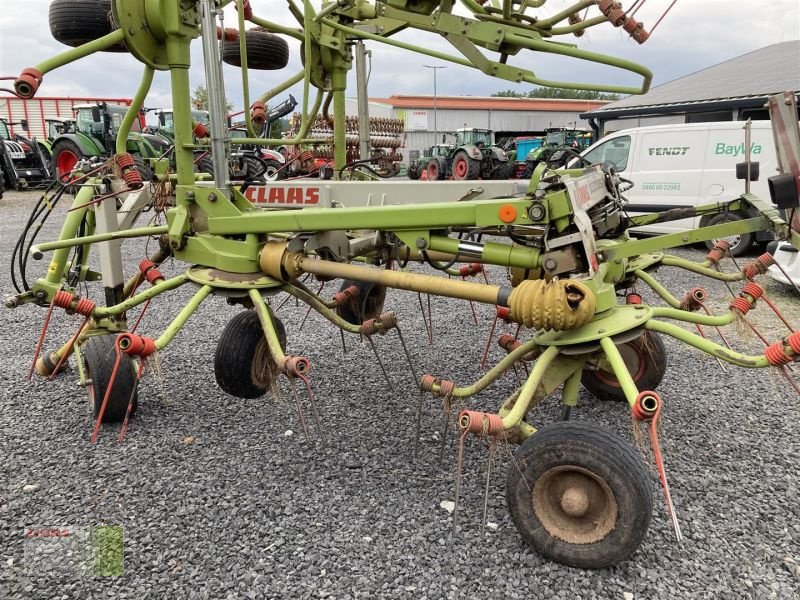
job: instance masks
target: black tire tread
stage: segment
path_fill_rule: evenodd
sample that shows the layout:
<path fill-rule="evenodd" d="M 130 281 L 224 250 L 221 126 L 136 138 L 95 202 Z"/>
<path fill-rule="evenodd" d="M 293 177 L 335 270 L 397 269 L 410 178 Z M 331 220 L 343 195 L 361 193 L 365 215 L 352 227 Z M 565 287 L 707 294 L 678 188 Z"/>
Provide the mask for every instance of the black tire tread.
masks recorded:
<path fill-rule="evenodd" d="M 339 291 L 343 291 L 349 287 L 355 285 L 359 290 L 359 296 L 352 301 L 336 307 L 336 313 L 343 319 L 349 323 L 355 325 L 360 325 L 367 319 L 376 317 L 381 313 L 385 299 L 386 291 L 385 287 L 375 283 L 358 281 L 346 279 L 341 284 Z M 374 307 L 373 310 L 368 310 L 366 306 L 371 294 L 377 294 L 377 300 L 378 306 Z"/>
<path fill-rule="evenodd" d="M 111 376 L 117 355 L 115 346 L 116 334 L 105 334 L 90 337 L 81 348 L 81 354 L 94 394 L 93 417 L 98 417 Z M 111 423 L 120 422 L 124 420 L 131 394 L 136 384 L 136 367 L 134 362 L 128 355 L 123 354 L 103 416 L 103 422 Z M 132 415 L 138 404 L 138 389 L 133 398 Z"/>
<path fill-rule="evenodd" d="M 640 456 L 632 445 L 613 433 L 590 424 L 573 421 L 564 421 L 545 426 L 523 443 L 514 456 L 520 468 L 511 467 L 508 471 L 506 490 L 507 502 L 512 519 L 526 542 L 546 557 L 570 566 L 589 569 L 604 568 L 618 564 L 628 559 L 640 545 L 646 534 L 652 513 L 652 485 L 646 468 Z M 635 489 L 636 497 L 614 495 L 622 514 L 622 503 L 632 502 L 634 520 L 629 527 L 614 529 L 605 539 L 589 544 L 569 544 L 549 534 L 534 516 L 528 485 L 532 490 L 535 478 L 525 481 L 521 473 L 539 469 L 541 473 L 558 464 L 578 463 L 591 460 L 599 456 L 610 466 L 604 473 L 597 467 L 589 470 L 606 480 L 611 468 L 627 476 Z M 627 536 L 623 543 L 616 544 L 612 537 Z M 571 450 L 575 455 L 568 459 L 563 454 Z"/>
<path fill-rule="evenodd" d="M 226 325 L 220 337 L 215 354 L 214 367 L 216 381 L 222 390 L 235 397 L 247 399 L 259 398 L 267 392 L 267 386 L 262 386 L 252 378 L 252 366 L 258 344 L 266 342 L 258 315 L 254 310 L 246 310 L 236 314 Z M 284 326 L 281 320 L 273 317 L 281 346 L 286 349 L 286 335 Z"/>
<path fill-rule="evenodd" d="M 111 12 L 111 0 L 52 0 L 49 9 L 49 23 L 51 34 L 56 41 L 71 47 L 76 47 L 104 36 L 112 32 L 116 28 L 112 25 Z M 127 48 L 122 44 L 117 44 L 105 50 L 111 52 L 126 52 Z"/>
<path fill-rule="evenodd" d="M 274 34 L 258 30 L 248 30 L 245 35 L 246 39 L 247 61 L 248 69 L 259 70 L 278 70 L 287 66 L 289 57 L 289 48 L 285 39 Z M 225 41 L 223 46 L 222 59 L 226 64 L 241 67 L 241 58 L 239 40 L 234 42 Z"/>
<path fill-rule="evenodd" d="M 648 390 L 653 391 L 658 387 L 666 373 L 668 365 L 667 353 L 662 337 L 655 332 L 647 331 L 640 337 L 625 344 L 636 344 L 640 346 L 647 362 L 644 373 L 636 383 L 640 391 Z M 595 371 L 585 369 L 581 379 L 582 385 L 600 400 L 609 401 L 626 401 L 625 395 L 621 388 L 608 385 L 597 377 Z"/>

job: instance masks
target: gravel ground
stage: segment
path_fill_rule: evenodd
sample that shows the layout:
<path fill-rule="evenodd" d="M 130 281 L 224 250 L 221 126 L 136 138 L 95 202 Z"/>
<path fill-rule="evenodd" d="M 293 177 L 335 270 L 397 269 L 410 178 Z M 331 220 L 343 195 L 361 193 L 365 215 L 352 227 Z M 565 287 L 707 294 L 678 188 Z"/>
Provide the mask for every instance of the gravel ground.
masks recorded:
<path fill-rule="evenodd" d="M 328 444 L 304 441 L 286 387 L 277 399 L 240 400 L 227 396 L 215 386 L 212 361 L 218 336 L 232 309 L 220 298 L 209 298 L 160 358 L 161 376 L 148 375 L 142 383 L 140 409 L 123 446 L 117 442 L 118 426 L 104 429 L 96 446 L 89 445 L 90 424 L 86 391 L 75 386 L 75 371 L 51 381 L 25 379 L 45 311 L 32 306 L 0 311 L 0 449 L 0 598 L 578 598 L 747 598 L 800 598 L 800 510 L 797 466 L 800 413 L 796 395 L 776 372 L 719 368 L 714 360 L 667 338 L 670 368 L 659 390 L 666 404 L 661 440 L 685 541 L 675 543 L 653 470 L 654 513 L 647 539 L 629 562 L 612 569 L 586 572 L 547 561 L 522 543 L 508 515 L 503 492 L 508 454 L 495 461 L 488 512 L 491 528 L 479 538 L 486 453 L 477 443 L 467 443 L 460 517 L 462 533 L 450 540 L 451 517 L 439 504 L 453 498 L 454 445 L 448 445 L 441 466 L 438 461 L 440 423 L 432 399 L 423 423 L 422 460 L 416 469 L 412 460 L 416 393 L 395 334 L 375 339 L 395 387 L 388 390 L 368 345 L 352 337 L 343 356 L 339 334 L 314 313 L 300 330 L 305 310 L 290 302 L 277 313 L 287 325 L 290 352 L 309 355 Z M 478 364 L 493 310 L 478 306 L 479 326 L 473 325 L 467 303 L 433 299 L 436 340 L 429 346 L 413 294 L 391 291 L 386 307 L 397 312 L 418 369 L 466 383 L 479 376 Z M 124 576 L 115 578 L 53 573 L 25 565 L 25 532 L 32 527 L 75 527 L 103 524 L 124 526 Z M 0 255 L 6 261 L 36 195 L 9 193 L 0 203 Z M 583 391 L 574 418 L 595 423 L 630 438 L 630 421 L 624 406 L 599 402 Z M 152 306 L 143 320 L 142 333 L 158 335 L 191 292 L 187 288 Z M 670 268 L 657 275 L 676 294 L 701 283 L 725 305 L 725 287 Z M 474 407 L 495 408 L 514 386 L 510 375 L 471 402 Z M 58 311 L 48 337 L 48 348 L 67 339 L 79 321 Z M 798 296 L 765 279 L 768 292 L 800 323 Z M 536 409 L 533 421 L 542 424 L 557 419 L 559 404 L 551 398 Z M 757 317 L 771 342 L 785 334 L 760 306 Z M 729 332 L 737 348 L 759 352 L 758 339 Z M 127 242 L 132 260 L 142 258 L 142 245 Z M 5 267 L 0 278 L 2 295 L 12 292 Z M 54 235 L 61 220 L 53 218 L 41 239 Z M 698 249 L 678 253 L 700 258 Z"/>

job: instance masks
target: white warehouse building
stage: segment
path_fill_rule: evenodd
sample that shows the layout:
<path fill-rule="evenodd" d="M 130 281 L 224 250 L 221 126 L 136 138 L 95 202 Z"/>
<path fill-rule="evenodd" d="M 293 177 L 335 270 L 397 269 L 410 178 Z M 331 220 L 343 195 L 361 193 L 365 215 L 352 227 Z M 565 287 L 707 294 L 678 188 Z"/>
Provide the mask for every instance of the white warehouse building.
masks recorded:
<path fill-rule="evenodd" d="M 511 137 L 540 134 L 549 127 L 564 127 L 590 130 L 589 122 L 581 118 L 581 114 L 605 106 L 606 101 L 465 96 L 434 96 L 393 95 L 387 98 L 371 98 L 369 105 L 370 116 L 396 118 L 404 121 L 406 138 L 403 152 L 407 163 L 410 152 L 420 150 L 442 141 L 442 134 L 466 127 L 494 130 L 496 140 Z M 347 99 L 347 114 L 357 115 L 357 104 L 355 99 Z"/>

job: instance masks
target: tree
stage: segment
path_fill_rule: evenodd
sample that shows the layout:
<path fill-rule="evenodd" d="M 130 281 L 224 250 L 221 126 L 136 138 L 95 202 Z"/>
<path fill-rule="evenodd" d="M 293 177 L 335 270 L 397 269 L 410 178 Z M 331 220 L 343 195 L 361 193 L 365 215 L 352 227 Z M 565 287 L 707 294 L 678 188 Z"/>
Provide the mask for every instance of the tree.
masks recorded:
<path fill-rule="evenodd" d="M 208 110 L 208 94 L 205 86 L 197 86 L 193 92 L 191 100 L 193 107 L 197 110 Z M 226 113 L 230 113 L 233 109 L 233 104 L 226 99 L 225 104 Z"/>
<path fill-rule="evenodd" d="M 493 97 L 541 98 L 564 99 L 597 100 L 612 101 L 620 99 L 619 94 L 607 94 L 595 91 L 562 89 L 560 88 L 538 87 L 525 93 L 522 93 L 511 90 L 506 90 L 493 93 Z"/>

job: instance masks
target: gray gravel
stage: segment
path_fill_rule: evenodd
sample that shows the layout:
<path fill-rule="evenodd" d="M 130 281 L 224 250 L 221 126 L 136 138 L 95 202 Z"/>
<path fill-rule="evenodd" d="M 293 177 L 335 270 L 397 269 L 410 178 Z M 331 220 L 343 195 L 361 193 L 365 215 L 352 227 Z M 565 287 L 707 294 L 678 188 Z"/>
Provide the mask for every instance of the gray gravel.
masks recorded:
<path fill-rule="evenodd" d="M 479 539 L 485 453 L 477 443 L 467 444 L 461 518 L 463 532 L 450 540 L 451 517 L 439 504 L 453 498 L 454 445 L 448 445 L 441 467 L 438 463 L 440 421 L 431 400 L 423 423 L 422 464 L 415 470 L 411 459 L 416 393 L 395 335 L 376 338 L 395 387 L 388 390 L 367 344 L 348 338 L 348 353 L 342 356 L 339 334 L 314 313 L 299 331 L 305 310 L 289 302 L 278 314 L 287 324 L 290 352 L 308 355 L 329 445 L 304 440 L 285 386 L 279 399 L 237 400 L 215 387 L 212 362 L 217 338 L 232 309 L 222 299 L 210 298 L 159 359 L 163 377 L 147 376 L 142 384 L 140 409 L 123 446 L 117 443 L 118 427 L 103 429 L 98 445 L 91 446 L 88 401 L 73 372 L 52 381 L 25 379 L 45 310 L 32 306 L 0 311 L 0 598 L 583 598 L 799 598 L 800 576 L 800 511 L 797 462 L 800 451 L 800 411 L 798 399 L 776 373 L 729 368 L 724 375 L 712 359 L 667 340 L 670 368 L 660 391 L 667 405 L 661 440 L 685 541 L 674 542 L 655 473 L 651 477 L 656 500 L 651 530 L 631 561 L 613 569 L 586 572 L 549 562 L 522 544 L 506 511 L 503 489 L 508 455 L 495 462 L 488 519 L 498 527 Z M 493 311 L 478 306 L 480 325 L 474 327 L 467 303 L 433 299 L 436 339 L 429 347 L 413 294 L 391 292 L 386 307 L 396 311 L 419 369 L 462 382 L 473 381 Z M 124 525 L 125 561 L 123 577 L 107 578 L 29 571 L 23 555 L 26 528 L 98 525 Z M 0 294 L 12 292 L 5 264 L 36 194 L 8 193 L 0 203 Z M 599 424 L 630 438 L 630 420 L 623 406 L 597 402 L 584 391 L 574 417 Z M 157 336 L 191 292 L 179 289 L 168 302 L 155 303 L 143 321 L 142 332 Z M 726 304 L 724 287 L 666 268 L 658 276 L 677 294 L 700 282 Z M 472 401 L 473 406 L 495 409 L 514 384 L 510 376 Z M 59 312 L 48 337 L 48 348 L 66 339 L 79 322 Z M 769 281 L 767 290 L 800 321 L 798 298 Z M 543 424 L 557 419 L 559 404 L 551 398 L 536 410 L 534 421 Z M 758 351 L 759 341 L 731 334 L 738 347 Z M 142 246 L 129 242 L 130 258 L 142 258 Z M 777 326 L 766 327 L 770 341 L 784 334 Z M 42 238 L 55 234 L 60 221 L 55 218 Z M 681 250 L 685 256 L 700 256 L 697 250 Z"/>

